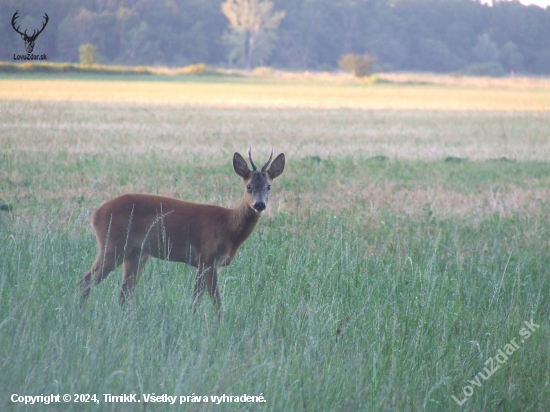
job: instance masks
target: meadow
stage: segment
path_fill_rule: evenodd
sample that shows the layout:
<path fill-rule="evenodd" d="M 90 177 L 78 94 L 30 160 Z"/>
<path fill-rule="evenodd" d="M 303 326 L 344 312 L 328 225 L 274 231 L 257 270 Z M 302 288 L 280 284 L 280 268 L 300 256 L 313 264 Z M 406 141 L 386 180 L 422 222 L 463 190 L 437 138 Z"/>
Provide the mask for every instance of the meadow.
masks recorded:
<path fill-rule="evenodd" d="M 0 86 L 0 410 L 149 411 L 180 410 L 367 411 L 491 411 L 546 411 L 550 400 L 550 283 L 549 279 L 550 189 L 550 95 L 546 81 L 459 84 L 417 81 L 370 84 L 341 80 L 269 78 L 49 75 L 1 75 Z M 77 283 L 94 261 L 98 248 L 89 221 L 94 210 L 105 201 L 125 192 L 153 193 L 228 207 L 237 206 L 244 189 L 230 162 L 235 151 L 245 154 L 250 145 L 257 163 L 264 163 L 271 148 L 286 155 L 286 170 L 274 183 L 269 207 L 231 265 L 220 272 L 224 312 L 220 324 L 207 296 L 194 316 L 189 305 L 195 272 L 184 264 L 150 261 L 132 301 L 122 309 L 118 304 L 121 268 L 92 290 L 89 300 L 80 306 Z M 99 403 L 24 404 L 11 401 L 11 395 L 96 394 Z M 178 396 L 177 406 L 166 403 L 111 403 L 103 395 L 136 394 L 137 401 L 150 394 Z M 212 403 L 210 396 L 262 395 L 266 403 Z M 179 404 L 179 396 L 208 396 L 209 402 Z"/>

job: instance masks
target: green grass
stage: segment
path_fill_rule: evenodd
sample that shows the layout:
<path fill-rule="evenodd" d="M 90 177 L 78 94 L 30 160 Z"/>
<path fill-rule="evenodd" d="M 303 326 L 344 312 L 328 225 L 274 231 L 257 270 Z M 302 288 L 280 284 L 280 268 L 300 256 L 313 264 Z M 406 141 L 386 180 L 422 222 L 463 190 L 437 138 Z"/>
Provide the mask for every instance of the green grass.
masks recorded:
<path fill-rule="evenodd" d="M 470 377 L 483 369 L 484 362 L 518 334 L 526 319 L 542 326 L 466 404 L 467 410 L 516 410 L 519 405 L 541 410 L 550 394 L 547 388 L 549 351 L 548 344 L 548 253 L 540 220 L 521 217 L 502 219 L 494 216 L 474 226 L 461 219 L 434 220 L 386 215 L 379 227 L 350 225 L 343 216 L 317 214 L 303 219 L 282 215 L 265 221 L 244 246 L 234 264 L 223 271 L 221 286 L 226 311 L 219 327 L 209 301 L 204 301 L 198 316 L 193 317 L 188 306 L 194 273 L 183 265 L 156 261 L 149 265 L 133 302 L 122 311 L 116 301 L 119 276 L 113 275 L 93 291 L 90 301 L 82 308 L 77 303 L 75 281 L 94 259 L 95 247 L 92 237 L 54 228 L 59 222 L 8 225 L 3 221 L 0 294 L 2 319 L 2 406 L 18 409 L 8 401 L 9 394 L 84 393 L 165 393 L 173 395 L 264 394 L 267 410 L 356 410 L 360 409 L 437 410 L 454 408 L 450 395 L 459 396 Z M 221 409 L 234 410 L 234 405 L 225 404 Z M 337 328 L 343 331 L 337 342 Z"/>
<path fill-rule="evenodd" d="M 548 113 L 542 112 L 367 111 L 346 109 L 198 107 L 172 105 L 0 100 L 0 203 L 12 205 L 12 211 L 0 210 L 0 410 L 143 410 L 142 405 L 105 403 L 103 394 L 202 395 L 264 395 L 266 404 L 211 403 L 176 406 L 148 403 L 146 410 L 267 410 L 271 411 L 446 410 L 490 411 L 545 410 L 550 398 L 550 352 L 549 211 Z M 230 267 L 223 268 L 220 278 L 224 312 L 220 325 L 207 296 L 194 317 L 189 306 L 195 270 L 182 264 L 151 260 L 132 300 L 123 310 L 118 306 L 120 268 L 93 290 L 85 306 L 79 305 L 77 282 L 93 263 L 98 249 L 88 220 L 98 205 L 122 192 L 139 191 L 234 207 L 244 190 L 230 163 L 234 150 L 244 153 L 251 143 L 254 156 L 261 163 L 271 146 L 287 155 L 286 171 L 275 182 L 270 206 Z M 11 403 L 10 396 L 50 394 L 96 394 L 101 405 L 69 403 L 53 406 Z M 513 339 L 521 346 L 479 387 L 469 382 Z M 541 327 L 521 343 L 520 331 L 531 319 Z M 475 392 L 460 408 L 452 398 L 464 399 L 463 389 L 470 384 Z"/>

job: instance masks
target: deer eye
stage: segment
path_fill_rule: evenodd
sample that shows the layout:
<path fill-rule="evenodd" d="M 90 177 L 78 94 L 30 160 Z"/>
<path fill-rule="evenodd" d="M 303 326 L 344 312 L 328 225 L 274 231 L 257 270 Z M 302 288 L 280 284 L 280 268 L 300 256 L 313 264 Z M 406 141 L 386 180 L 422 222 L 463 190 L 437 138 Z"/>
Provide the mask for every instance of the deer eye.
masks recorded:
<path fill-rule="evenodd" d="M 246 185 L 246 189 L 250 191 L 251 190 L 251 186 L 252 185 L 248 184 Z"/>
<path fill-rule="evenodd" d="M 271 185 L 268 185 L 267 188 L 268 191 L 271 190 Z"/>

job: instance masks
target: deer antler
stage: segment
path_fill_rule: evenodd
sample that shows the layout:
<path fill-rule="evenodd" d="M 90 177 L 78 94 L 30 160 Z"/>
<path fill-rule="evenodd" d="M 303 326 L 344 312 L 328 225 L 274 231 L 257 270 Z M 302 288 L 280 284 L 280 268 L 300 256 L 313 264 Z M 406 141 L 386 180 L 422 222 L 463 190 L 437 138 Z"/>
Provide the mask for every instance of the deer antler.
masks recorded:
<path fill-rule="evenodd" d="M 264 172 L 265 172 L 270 163 L 272 159 L 273 153 L 273 149 L 272 147 L 270 156 L 268 160 L 262 168 L 261 171 Z"/>
<path fill-rule="evenodd" d="M 33 34 L 31 37 L 31 39 L 36 39 L 41 32 L 43 31 L 47 24 L 49 20 L 48 14 L 44 13 L 45 22 L 43 22 L 43 26 L 35 35 L 35 30 L 33 30 Z"/>
<path fill-rule="evenodd" d="M 257 168 L 252 159 L 251 154 L 251 148 L 249 147 L 247 151 L 248 157 L 250 162 L 253 169 L 253 171 L 257 171 Z"/>
<path fill-rule="evenodd" d="M 35 29 L 32 36 L 27 36 L 27 30 L 23 33 L 19 31 L 19 25 L 16 29 L 16 26 L 15 28 L 16 20 L 19 16 L 18 15 L 18 11 L 16 11 L 13 16 L 12 19 L 11 23 L 14 30 L 26 39 L 26 40 L 33 41 L 37 38 L 39 34 L 43 31 L 47 24 L 49 20 L 49 16 L 45 12 L 44 14 L 45 22 L 43 22 L 43 26 L 37 33 Z"/>
<path fill-rule="evenodd" d="M 16 20 L 19 16 L 18 15 L 18 11 L 16 11 L 13 16 L 11 22 L 12 26 L 16 32 L 23 36 L 23 35 L 26 36 L 26 30 L 24 34 L 18 30 L 20 26 L 19 26 L 16 28 L 15 26 Z"/>

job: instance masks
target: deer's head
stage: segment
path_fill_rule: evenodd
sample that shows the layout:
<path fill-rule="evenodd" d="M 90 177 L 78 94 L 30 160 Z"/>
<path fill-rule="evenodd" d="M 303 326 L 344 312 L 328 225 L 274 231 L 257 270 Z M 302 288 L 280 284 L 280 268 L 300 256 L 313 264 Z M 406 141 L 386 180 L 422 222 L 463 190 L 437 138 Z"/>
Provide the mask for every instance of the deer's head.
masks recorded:
<path fill-rule="evenodd" d="M 13 16 L 11 22 L 12 26 L 17 33 L 19 33 L 25 42 L 25 45 L 27 53 L 32 53 L 34 46 L 35 41 L 39 34 L 43 31 L 49 20 L 48 14 L 44 13 L 45 22 L 43 22 L 43 26 L 39 31 L 33 30 L 33 35 L 29 36 L 27 34 L 27 30 L 24 32 L 19 31 L 19 26 L 15 28 L 16 20 L 18 17 L 18 11 L 16 11 Z"/>
<path fill-rule="evenodd" d="M 245 186 L 245 201 L 255 212 L 260 213 L 265 210 L 269 197 L 273 180 L 283 172 L 285 165 L 285 157 L 283 153 L 279 154 L 271 164 L 273 149 L 269 159 L 259 171 L 251 158 L 251 151 L 249 147 L 248 152 L 248 157 L 253 170 L 250 170 L 245 160 L 240 154 L 236 152 L 233 159 L 233 166 L 236 173 L 243 178 Z"/>

